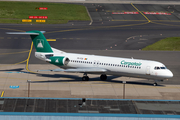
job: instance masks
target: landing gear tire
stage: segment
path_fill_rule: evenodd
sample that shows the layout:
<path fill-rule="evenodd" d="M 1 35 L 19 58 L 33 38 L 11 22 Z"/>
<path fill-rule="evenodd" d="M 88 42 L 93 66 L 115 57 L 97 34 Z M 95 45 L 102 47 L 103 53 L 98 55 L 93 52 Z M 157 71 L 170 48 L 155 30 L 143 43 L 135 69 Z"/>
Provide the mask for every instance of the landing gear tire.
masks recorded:
<path fill-rule="evenodd" d="M 87 76 L 83 76 L 82 79 L 82 81 L 89 81 L 89 77 Z"/>
<path fill-rule="evenodd" d="M 157 86 L 157 83 L 152 84 L 155 86 Z"/>
<path fill-rule="evenodd" d="M 102 74 L 100 77 L 101 80 L 107 80 L 107 78 L 106 74 Z"/>

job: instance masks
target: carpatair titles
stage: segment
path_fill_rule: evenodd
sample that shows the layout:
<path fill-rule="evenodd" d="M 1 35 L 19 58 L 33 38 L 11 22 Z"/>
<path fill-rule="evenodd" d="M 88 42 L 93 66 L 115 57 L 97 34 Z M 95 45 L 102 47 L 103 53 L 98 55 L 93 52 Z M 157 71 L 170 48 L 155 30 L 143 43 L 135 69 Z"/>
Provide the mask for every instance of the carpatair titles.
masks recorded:
<path fill-rule="evenodd" d="M 121 62 L 122 65 L 126 65 L 131 66 L 129 65 L 134 66 L 141 66 L 142 63 L 138 62 L 140 63 L 134 62 L 127 62 L 124 60 L 122 61 Z"/>

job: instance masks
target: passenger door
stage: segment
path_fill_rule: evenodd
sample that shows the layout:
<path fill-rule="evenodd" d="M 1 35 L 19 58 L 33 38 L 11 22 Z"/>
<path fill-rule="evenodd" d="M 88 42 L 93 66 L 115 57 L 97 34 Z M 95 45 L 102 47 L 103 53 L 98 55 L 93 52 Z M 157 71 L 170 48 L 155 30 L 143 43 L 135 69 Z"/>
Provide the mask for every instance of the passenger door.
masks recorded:
<path fill-rule="evenodd" d="M 150 75 L 150 66 L 147 66 L 146 69 L 146 75 Z"/>

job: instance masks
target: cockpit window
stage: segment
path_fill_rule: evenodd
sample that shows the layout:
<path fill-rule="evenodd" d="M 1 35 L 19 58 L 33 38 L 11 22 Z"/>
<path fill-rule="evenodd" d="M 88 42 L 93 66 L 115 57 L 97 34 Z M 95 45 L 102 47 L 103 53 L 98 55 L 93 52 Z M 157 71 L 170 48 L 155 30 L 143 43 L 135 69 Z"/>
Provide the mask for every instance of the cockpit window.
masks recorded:
<path fill-rule="evenodd" d="M 157 66 L 154 68 L 155 70 L 166 69 L 166 67 L 160 67 Z"/>
<path fill-rule="evenodd" d="M 166 69 L 166 67 L 159 67 L 162 69 Z"/>

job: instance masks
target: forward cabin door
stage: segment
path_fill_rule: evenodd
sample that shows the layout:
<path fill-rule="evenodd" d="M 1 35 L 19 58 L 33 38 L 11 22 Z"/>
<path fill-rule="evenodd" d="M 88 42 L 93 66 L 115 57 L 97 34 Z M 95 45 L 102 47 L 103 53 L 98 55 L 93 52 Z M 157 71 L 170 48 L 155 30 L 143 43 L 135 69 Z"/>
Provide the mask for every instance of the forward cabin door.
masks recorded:
<path fill-rule="evenodd" d="M 146 75 L 150 75 L 150 66 L 147 66 L 146 69 Z"/>

